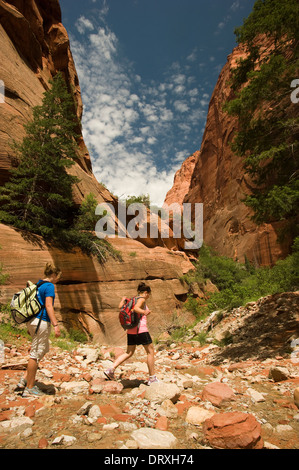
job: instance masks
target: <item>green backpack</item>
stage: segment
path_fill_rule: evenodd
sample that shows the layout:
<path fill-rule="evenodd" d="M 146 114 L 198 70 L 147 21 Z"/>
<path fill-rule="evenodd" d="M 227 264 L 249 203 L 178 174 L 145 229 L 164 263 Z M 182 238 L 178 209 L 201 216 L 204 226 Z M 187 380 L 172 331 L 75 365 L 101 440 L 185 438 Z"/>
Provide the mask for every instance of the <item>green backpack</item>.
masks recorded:
<path fill-rule="evenodd" d="M 37 297 L 38 287 L 42 285 L 45 281 L 41 281 L 35 284 L 30 281 L 27 282 L 27 287 L 23 289 L 17 293 L 13 295 L 10 306 L 11 306 L 11 314 L 14 321 L 18 324 L 24 323 L 29 321 L 36 317 L 40 313 L 44 306 Z M 36 332 L 37 332 L 40 322 L 39 323 Z"/>

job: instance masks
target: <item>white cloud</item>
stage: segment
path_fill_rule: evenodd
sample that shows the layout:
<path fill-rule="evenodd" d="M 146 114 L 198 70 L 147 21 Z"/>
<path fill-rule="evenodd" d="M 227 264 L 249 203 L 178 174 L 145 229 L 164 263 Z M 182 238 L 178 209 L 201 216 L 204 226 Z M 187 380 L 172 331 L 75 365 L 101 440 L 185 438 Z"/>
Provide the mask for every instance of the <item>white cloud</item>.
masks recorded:
<path fill-rule="evenodd" d="M 175 139 L 185 146 L 195 125 L 199 129 L 199 121 L 205 117 L 201 107 L 206 105 L 206 96 L 200 96 L 194 85 L 195 78 L 187 74 L 185 69 L 176 61 L 165 74 L 163 82 L 144 83 L 141 76 L 136 74 L 132 66 L 120 53 L 118 38 L 102 19 L 100 27 L 95 27 L 93 22 L 82 16 L 75 24 L 81 36 L 79 40 L 71 36 L 71 45 L 80 83 L 84 108 L 82 124 L 84 139 L 92 159 L 93 171 L 97 179 L 105 184 L 111 192 L 119 196 L 150 194 L 151 202 L 162 206 L 166 194 L 173 184 L 173 177 L 179 165 L 191 152 L 179 145 L 177 151 L 172 150 Z M 109 11 L 105 0 L 100 13 L 101 18 Z M 188 58 L 189 63 L 195 55 L 194 51 Z M 178 137 L 178 131 L 183 134 Z M 165 163 L 164 170 L 161 162 Z"/>
<path fill-rule="evenodd" d="M 94 29 L 93 25 L 90 20 L 89 20 L 83 16 L 81 16 L 77 21 L 75 24 L 76 27 L 80 34 L 84 34 L 88 29 L 90 31 Z"/>
<path fill-rule="evenodd" d="M 191 62 L 195 62 L 197 59 L 197 51 L 196 47 L 188 57 L 187 55 L 187 61 Z"/>
<path fill-rule="evenodd" d="M 174 103 L 174 105 L 175 109 L 179 112 L 184 113 L 189 111 L 189 107 L 187 103 L 184 101 L 180 100 L 176 100 Z"/>
<path fill-rule="evenodd" d="M 175 87 L 174 92 L 178 94 L 183 94 L 185 91 L 185 87 L 181 85 L 179 85 Z"/>
<path fill-rule="evenodd" d="M 240 2 L 241 1 L 237 0 L 231 5 L 230 9 L 235 12 L 236 11 L 240 8 Z"/>

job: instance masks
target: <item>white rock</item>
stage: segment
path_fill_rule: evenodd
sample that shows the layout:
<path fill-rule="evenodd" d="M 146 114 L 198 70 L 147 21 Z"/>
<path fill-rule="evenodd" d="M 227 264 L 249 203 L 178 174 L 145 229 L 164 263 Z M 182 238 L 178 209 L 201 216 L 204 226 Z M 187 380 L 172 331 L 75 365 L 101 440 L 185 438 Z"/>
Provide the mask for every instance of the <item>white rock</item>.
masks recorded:
<path fill-rule="evenodd" d="M 127 440 L 125 443 L 125 447 L 123 448 L 132 449 L 138 449 L 138 445 L 136 441 L 132 439 L 131 440 Z"/>
<path fill-rule="evenodd" d="M 138 448 L 143 449 L 165 449 L 174 448 L 177 442 L 176 437 L 171 433 L 167 431 L 162 431 L 150 428 L 142 428 L 134 431 L 130 436 L 138 443 Z"/>
<path fill-rule="evenodd" d="M 100 408 L 98 405 L 93 405 L 90 409 L 88 413 L 88 417 L 96 420 L 97 419 L 102 415 Z"/>
<path fill-rule="evenodd" d="M 145 392 L 145 399 L 159 403 L 162 403 L 164 400 L 169 399 L 174 403 L 176 402 L 181 394 L 181 391 L 177 385 L 175 384 L 159 382 L 155 382 L 148 387 Z"/>
<path fill-rule="evenodd" d="M 103 430 L 113 430 L 119 427 L 119 423 L 108 423 L 110 424 L 106 424 L 103 426 Z"/>
<path fill-rule="evenodd" d="M 29 437 L 33 434 L 32 428 L 30 427 L 27 428 L 23 431 L 22 432 L 20 436 L 21 438 L 25 438 L 25 439 Z"/>
<path fill-rule="evenodd" d="M 60 445 L 62 444 L 68 447 L 69 446 L 73 445 L 76 440 L 77 439 L 73 436 L 65 435 L 61 435 L 57 437 L 52 441 L 52 445 Z"/>
<path fill-rule="evenodd" d="M 127 432 L 131 432 L 137 429 L 137 425 L 135 423 L 125 422 L 120 422 L 119 425 L 120 429 L 121 429 Z"/>
<path fill-rule="evenodd" d="M 51 378 L 53 377 L 53 373 L 49 370 L 44 368 L 45 369 L 41 369 L 40 372 L 42 372 L 47 378 Z"/>
<path fill-rule="evenodd" d="M 87 437 L 88 442 L 94 442 L 102 439 L 102 434 L 98 433 L 89 433 Z"/>
<path fill-rule="evenodd" d="M 0 422 L 0 430 L 6 430 L 10 432 L 11 431 L 15 433 L 19 433 L 23 432 L 26 428 L 30 427 L 35 423 L 28 417 L 17 417 L 10 420 L 5 420 L 7 421 Z"/>
<path fill-rule="evenodd" d="M 279 447 L 275 446 L 276 445 L 270 443 L 266 441 L 264 441 L 264 448 L 267 449 L 280 449 Z"/>
<path fill-rule="evenodd" d="M 98 350 L 97 349 L 91 348 L 85 347 L 87 348 L 78 348 L 77 351 L 78 354 L 81 355 L 86 358 L 84 362 L 86 363 L 84 364 L 88 364 L 92 362 L 96 362 L 98 359 L 100 354 Z"/>
<path fill-rule="evenodd" d="M 215 414 L 215 412 L 201 407 L 199 406 L 193 406 L 188 409 L 188 411 L 186 417 L 186 422 L 190 424 L 196 425 L 200 425 L 205 421 L 210 418 Z"/>
<path fill-rule="evenodd" d="M 148 373 L 148 367 L 146 363 L 144 362 L 136 362 L 133 364 L 134 370 Z"/>
<path fill-rule="evenodd" d="M 70 392 L 74 394 L 78 394 L 85 393 L 87 392 L 89 388 L 89 384 L 85 381 L 72 381 L 70 382 L 64 382 L 61 384 L 61 388 L 66 392 Z"/>
<path fill-rule="evenodd" d="M 176 353 L 172 356 L 171 357 L 172 360 L 175 361 L 179 359 L 180 358 L 180 354 L 178 352 Z"/>
<path fill-rule="evenodd" d="M 276 432 L 280 433 L 289 432 L 293 431 L 293 428 L 289 425 L 285 425 L 281 424 L 276 426 Z"/>
<path fill-rule="evenodd" d="M 246 392 L 251 398 L 253 402 L 264 402 L 265 400 L 264 396 L 262 394 L 255 390 L 251 388 L 248 388 Z"/>
<path fill-rule="evenodd" d="M 176 418 L 178 415 L 178 410 L 177 408 L 170 399 L 166 399 L 168 400 L 164 400 L 161 405 L 157 408 L 157 412 L 162 416 L 165 416 L 169 418 Z"/>
<path fill-rule="evenodd" d="M 88 401 L 78 410 L 77 415 L 86 415 L 88 414 L 90 409 L 93 405 L 93 402 L 89 401 Z"/>

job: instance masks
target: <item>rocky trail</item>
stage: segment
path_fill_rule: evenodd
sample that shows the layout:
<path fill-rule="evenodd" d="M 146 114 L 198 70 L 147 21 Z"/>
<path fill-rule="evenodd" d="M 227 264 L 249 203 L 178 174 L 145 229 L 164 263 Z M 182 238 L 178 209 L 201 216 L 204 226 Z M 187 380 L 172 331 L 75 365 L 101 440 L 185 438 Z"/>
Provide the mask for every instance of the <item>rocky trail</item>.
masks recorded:
<path fill-rule="evenodd" d="M 195 326 L 183 343 L 164 339 L 155 345 L 156 371 L 159 383 L 146 386 L 148 376 L 145 353 L 142 346 L 137 347 L 135 356 L 116 370 L 116 381 L 108 381 L 102 373 L 123 350 L 123 348 L 85 344 L 70 352 L 53 347 L 41 363 L 36 384 L 45 392 L 41 398 L 24 398 L 16 386 L 26 366 L 30 342 L 20 345 L 5 343 L 5 359 L 0 370 L 0 448 L 5 449 L 192 449 L 299 449 L 299 340 L 294 340 L 298 332 L 298 292 L 269 297 L 235 310 L 229 315 L 213 316 Z M 235 340 L 227 346 L 215 345 L 215 338 L 225 334 L 228 328 Z M 208 331 L 207 343 L 203 346 L 195 339 L 199 331 Z M 253 330 L 260 328 L 259 333 L 254 340 Z M 261 318 L 261 311 L 267 312 L 267 317 Z M 279 339 L 274 333 L 280 331 Z"/>

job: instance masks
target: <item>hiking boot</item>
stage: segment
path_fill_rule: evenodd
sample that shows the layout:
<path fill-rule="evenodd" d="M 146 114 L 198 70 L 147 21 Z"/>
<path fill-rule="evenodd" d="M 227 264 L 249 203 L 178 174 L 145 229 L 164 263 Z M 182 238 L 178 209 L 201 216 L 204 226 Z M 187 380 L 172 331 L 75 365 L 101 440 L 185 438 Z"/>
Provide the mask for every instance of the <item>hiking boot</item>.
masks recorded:
<path fill-rule="evenodd" d="M 150 376 L 148 381 L 147 384 L 147 385 L 151 385 L 153 383 L 159 382 L 159 381 L 156 376 Z"/>
<path fill-rule="evenodd" d="M 24 389 L 27 385 L 27 380 L 22 377 L 17 385 L 17 389 Z"/>
<path fill-rule="evenodd" d="M 115 378 L 114 373 L 114 369 L 109 369 L 105 371 L 104 372 L 105 376 L 110 380 L 114 380 Z"/>
<path fill-rule="evenodd" d="M 34 386 L 34 387 L 30 389 L 26 387 L 22 395 L 22 397 L 35 397 L 42 396 L 44 395 L 40 389 L 36 386 Z"/>

